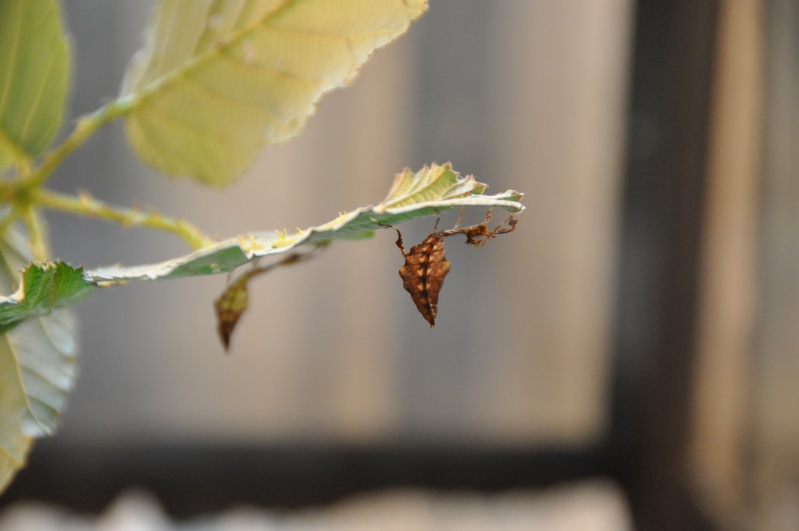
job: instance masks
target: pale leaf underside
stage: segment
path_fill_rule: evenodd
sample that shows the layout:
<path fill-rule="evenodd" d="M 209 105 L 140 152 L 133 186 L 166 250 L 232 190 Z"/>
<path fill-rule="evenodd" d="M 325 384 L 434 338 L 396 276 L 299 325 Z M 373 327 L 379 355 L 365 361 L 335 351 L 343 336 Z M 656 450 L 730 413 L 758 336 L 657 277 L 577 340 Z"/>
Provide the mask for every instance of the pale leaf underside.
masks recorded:
<path fill-rule="evenodd" d="M 24 464 L 33 439 L 53 433 L 64 406 L 67 395 L 71 390 L 75 382 L 77 348 L 74 322 L 69 310 L 62 309 L 28 319 L 0 335 L 0 493 Z M 6 238 L 0 245 L 0 285 L 7 290 L 16 280 L 17 271 L 29 262 L 29 257 L 25 251 L 26 243 L 8 230 Z M 32 299 L 37 298 L 37 293 L 30 293 Z M 39 291 L 34 285 L 31 291 Z"/>
<path fill-rule="evenodd" d="M 411 22 L 426 10 L 426 0 L 262 0 L 258 1 L 220 0 L 204 3 L 194 0 L 163 0 L 154 15 L 141 51 L 136 54 L 128 69 L 121 94 L 133 100 L 126 122 L 128 140 L 138 156 L 165 174 L 191 177 L 210 185 L 224 186 L 249 167 L 262 146 L 285 140 L 299 132 L 321 96 L 329 90 L 348 84 L 373 52 L 404 33 Z"/>

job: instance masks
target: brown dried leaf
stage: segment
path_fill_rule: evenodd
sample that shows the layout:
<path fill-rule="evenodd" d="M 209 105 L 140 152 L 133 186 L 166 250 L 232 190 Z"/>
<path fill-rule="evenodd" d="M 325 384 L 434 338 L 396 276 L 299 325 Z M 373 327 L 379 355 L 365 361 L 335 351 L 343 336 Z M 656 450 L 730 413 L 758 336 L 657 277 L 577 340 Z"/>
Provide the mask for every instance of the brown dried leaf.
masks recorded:
<path fill-rule="evenodd" d="M 217 330 L 226 352 L 229 350 L 230 340 L 233 332 L 242 314 L 247 310 L 249 302 L 248 297 L 248 289 L 247 282 L 253 276 L 244 274 L 226 288 L 214 302 L 218 325 Z"/>
<path fill-rule="evenodd" d="M 270 271 L 276 267 L 296 264 L 314 256 L 316 252 L 326 247 L 326 243 L 316 245 L 312 250 L 303 253 L 297 252 L 287 255 L 283 259 L 264 266 L 256 266 L 239 276 L 235 281 L 228 285 L 222 293 L 214 302 L 214 307 L 216 312 L 218 324 L 218 334 L 226 351 L 228 351 L 233 332 L 239 320 L 248 307 L 249 302 L 248 293 L 248 283 L 255 277 Z"/>

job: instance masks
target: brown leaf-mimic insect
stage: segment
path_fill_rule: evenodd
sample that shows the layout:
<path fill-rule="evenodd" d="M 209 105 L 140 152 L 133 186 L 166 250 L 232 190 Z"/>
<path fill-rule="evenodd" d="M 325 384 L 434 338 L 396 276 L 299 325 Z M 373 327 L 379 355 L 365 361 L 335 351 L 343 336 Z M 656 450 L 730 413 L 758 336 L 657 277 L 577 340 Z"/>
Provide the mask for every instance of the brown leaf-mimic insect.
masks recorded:
<path fill-rule="evenodd" d="M 435 321 L 440 290 L 443 286 L 444 278 L 450 269 L 450 262 L 445 258 L 444 247 L 444 241 L 445 235 L 434 231 L 423 242 L 412 247 L 408 253 L 405 252 L 401 234 L 397 230 L 398 236 L 396 243 L 405 258 L 405 264 L 400 268 L 399 273 L 403 281 L 403 286 L 409 293 L 418 310 L 431 326 L 435 328 Z"/>
<path fill-rule="evenodd" d="M 398 237 L 396 243 L 405 258 L 405 264 L 398 270 L 405 290 L 409 293 L 418 310 L 431 326 L 435 327 L 439 296 L 444 280 L 450 269 L 450 263 L 445 256 L 444 246 L 445 238 L 457 234 L 465 235 L 467 244 L 480 247 L 497 235 L 515 231 L 517 220 L 512 216 L 492 230 L 487 227 L 491 218 L 490 210 L 482 223 L 467 227 L 459 227 L 463 217 L 463 211 L 454 229 L 437 231 L 438 221 L 431 234 L 419 244 L 414 246 L 406 254 L 401 234 L 397 229 Z"/>

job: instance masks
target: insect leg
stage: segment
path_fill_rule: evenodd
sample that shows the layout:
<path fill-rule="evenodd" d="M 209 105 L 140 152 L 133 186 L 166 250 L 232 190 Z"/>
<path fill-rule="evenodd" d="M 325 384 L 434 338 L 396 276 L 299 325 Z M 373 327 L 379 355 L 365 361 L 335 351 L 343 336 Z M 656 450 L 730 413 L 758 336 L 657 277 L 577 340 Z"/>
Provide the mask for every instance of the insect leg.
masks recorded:
<path fill-rule="evenodd" d="M 465 212 L 465 206 L 462 206 L 460 215 L 458 219 L 454 228 L 455 229 L 456 229 L 460 228 Z"/>
<path fill-rule="evenodd" d="M 512 232 L 516 228 L 517 220 L 513 214 L 512 214 L 496 227 L 489 232 L 494 235 L 498 234 L 502 234 Z"/>
<path fill-rule="evenodd" d="M 487 226 L 492 217 L 491 213 L 493 209 L 493 207 L 491 207 L 486 213 L 485 218 L 482 224 L 483 224 L 486 226 L 486 230 L 488 228 Z"/>

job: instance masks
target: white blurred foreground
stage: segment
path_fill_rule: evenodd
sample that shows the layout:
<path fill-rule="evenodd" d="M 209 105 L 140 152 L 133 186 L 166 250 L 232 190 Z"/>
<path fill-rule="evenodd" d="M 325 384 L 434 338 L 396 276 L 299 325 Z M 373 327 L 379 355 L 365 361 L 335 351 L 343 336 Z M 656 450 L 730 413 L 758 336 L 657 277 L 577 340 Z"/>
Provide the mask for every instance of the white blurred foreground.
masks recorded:
<path fill-rule="evenodd" d="M 96 517 L 74 515 L 55 507 L 32 502 L 16 504 L 0 515 L 1 531 L 235 531 L 313 531 L 317 530 L 350 531 L 367 530 L 400 531 L 494 530 L 515 531 L 623 531 L 632 529 L 628 508 L 619 489 L 607 482 L 591 482 L 578 485 L 561 487 L 538 493 L 523 491 L 487 496 L 468 493 L 452 494 L 408 490 L 365 495 L 347 500 L 325 508 L 286 513 L 270 512 L 251 507 L 233 508 L 221 514 L 201 517 L 178 523 L 171 521 L 154 498 L 145 493 L 133 491 L 123 494 L 102 514 Z"/>

